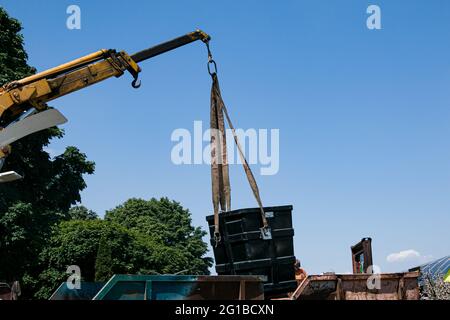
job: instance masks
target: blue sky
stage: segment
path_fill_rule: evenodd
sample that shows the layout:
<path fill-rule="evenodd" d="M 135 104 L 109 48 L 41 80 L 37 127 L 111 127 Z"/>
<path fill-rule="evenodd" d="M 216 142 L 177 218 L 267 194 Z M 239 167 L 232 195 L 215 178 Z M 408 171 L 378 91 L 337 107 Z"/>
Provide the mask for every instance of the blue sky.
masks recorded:
<path fill-rule="evenodd" d="M 1 0 L 0 4 L 23 23 L 29 62 L 40 71 L 103 48 L 123 49 L 131 53 L 199 28 L 212 34 L 212 50 L 218 65 L 223 96 L 237 128 L 280 128 L 280 171 L 274 176 L 257 176 L 264 205 L 292 204 L 294 208 L 295 252 L 309 273 L 351 271 L 350 246 L 366 236 L 373 237 L 374 262 L 384 271 L 400 271 L 429 259 L 449 255 L 450 171 L 450 2 L 444 0 L 422 1 L 233 1 L 135 1 L 129 4 L 101 1 L 46 1 L 45 6 L 39 1 Z M 143 86 L 138 90 L 131 89 L 129 76 L 110 80 L 53 102 L 68 118 L 65 137 L 49 147 L 56 154 L 69 145 L 76 145 L 96 163 L 96 175 L 86 177 L 88 187 L 82 194 L 83 204 L 101 214 L 131 197 L 149 198 L 167 196 L 180 202 L 192 211 L 194 224 L 206 228 L 205 216 L 211 213 L 210 170 L 207 165 L 175 166 L 169 157 L 174 143 L 170 139 L 173 130 L 179 128 L 192 129 L 194 120 L 209 121 L 209 101 L 210 79 L 206 69 L 206 51 L 200 42 L 141 63 Z M 241 167 L 231 166 L 233 208 L 254 207 L 255 203 Z M 79 5 L 82 13 L 82 30 L 68 30 L 66 8 L 71 4 Z M 368 30 L 366 9 L 371 4 L 379 5 L 382 13 L 382 30 Z M 411 250 L 388 261 L 386 256 L 406 250 Z"/>

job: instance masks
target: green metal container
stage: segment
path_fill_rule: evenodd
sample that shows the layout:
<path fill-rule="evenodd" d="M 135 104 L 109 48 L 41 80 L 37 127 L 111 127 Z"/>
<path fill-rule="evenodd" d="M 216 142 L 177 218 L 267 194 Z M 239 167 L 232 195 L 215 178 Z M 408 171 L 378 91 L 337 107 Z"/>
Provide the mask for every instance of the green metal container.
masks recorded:
<path fill-rule="evenodd" d="M 264 291 L 262 278 L 257 276 L 197 276 L 175 275 L 114 275 L 92 300 L 264 300 Z"/>

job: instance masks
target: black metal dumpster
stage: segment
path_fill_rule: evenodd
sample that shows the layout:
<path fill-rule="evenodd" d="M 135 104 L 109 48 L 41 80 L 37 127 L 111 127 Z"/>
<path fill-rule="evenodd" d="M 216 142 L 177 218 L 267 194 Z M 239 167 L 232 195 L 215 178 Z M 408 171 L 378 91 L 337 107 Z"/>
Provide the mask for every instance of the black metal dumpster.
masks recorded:
<path fill-rule="evenodd" d="M 297 287 L 294 265 L 295 261 L 293 242 L 294 231 L 292 225 L 292 206 L 265 207 L 264 211 L 270 227 L 271 239 L 262 239 L 261 230 L 262 222 L 260 208 L 243 209 L 219 213 L 219 228 L 222 240 L 216 245 L 214 239 L 214 215 L 207 216 L 211 238 L 211 242 L 214 252 L 217 275 L 262 275 L 264 280 L 264 289 L 266 298 L 277 294 L 292 291 Z"/>

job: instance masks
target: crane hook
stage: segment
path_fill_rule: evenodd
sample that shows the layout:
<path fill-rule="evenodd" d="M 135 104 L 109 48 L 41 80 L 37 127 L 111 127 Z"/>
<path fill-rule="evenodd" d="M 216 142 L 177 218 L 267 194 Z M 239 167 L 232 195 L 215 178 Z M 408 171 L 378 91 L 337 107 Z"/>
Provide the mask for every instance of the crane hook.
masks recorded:
<path fill-rule="evenodd" d="M 139 80 L 137 74 L 134 78 L 134 80 L 132 82 L 132 87 L 136 89 L 140 87 L 141 85 L 141 80 Z"/>

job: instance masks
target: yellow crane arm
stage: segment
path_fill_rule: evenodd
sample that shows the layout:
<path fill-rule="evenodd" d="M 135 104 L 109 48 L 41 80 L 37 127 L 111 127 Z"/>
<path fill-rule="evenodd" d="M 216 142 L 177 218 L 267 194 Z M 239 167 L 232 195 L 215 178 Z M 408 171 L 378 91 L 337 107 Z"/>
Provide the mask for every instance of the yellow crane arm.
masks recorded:
<path fill-rule="evenodd" d="M 10 123 L 14 121 L 29 109 L 34 108 L 40 111 L 47 108 L 47 102 L 81 89 L 111 77 L 120 77 L 126 69 L 136 76 L 140 71 L 139 66 L 124 52 L 117 53 L 113 50 L 102 50 L 59 66 L 23 79 L 6 84 L 0 94 L 0 125 L 5 127 Z"/>
<path fill-rule="evenodd" d="M 198 40 L 208 43 L 211 37 L 200 29 L 185 35 L 130 55 L 123 51 L 109 50 L 101 50 L 56 67 L 16 81 L 11 82 L 0 88 L 0 131 L 22 118 L 25 113 L 31 109 L 42 111 L 48 108 L 47 102 L 112 77 L 121 77 L 127 70 L 134 78 L 132 85 L 136 88 L 139 87 L 138 80 L 138 75 L 141 70 L 138 63 L 158 55 Z M 9 150 L 0 140 L 0 158 L 4 157 Z"/>

